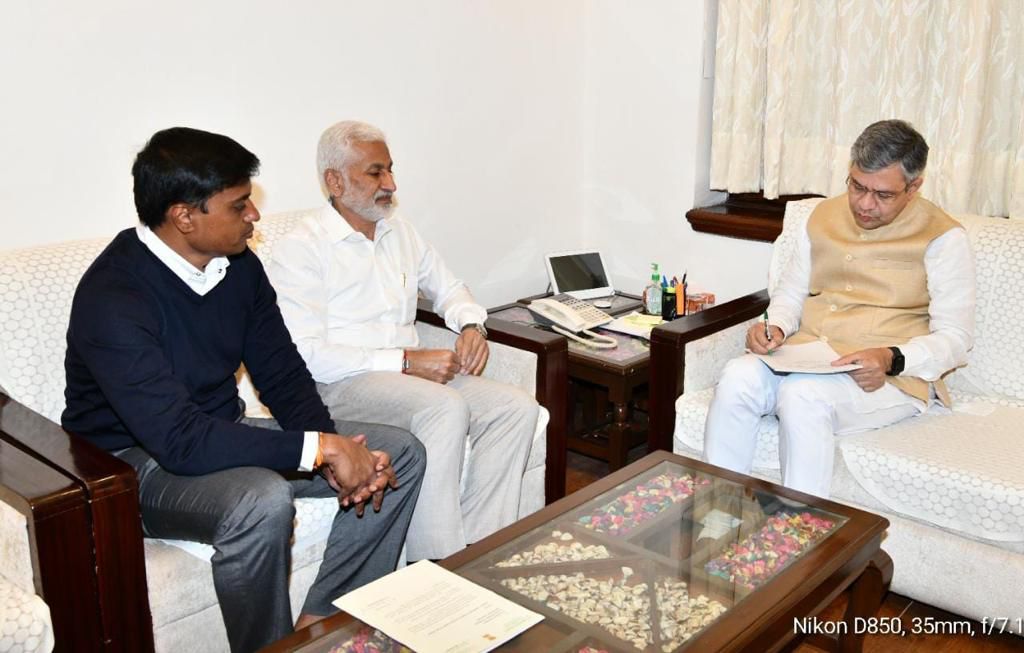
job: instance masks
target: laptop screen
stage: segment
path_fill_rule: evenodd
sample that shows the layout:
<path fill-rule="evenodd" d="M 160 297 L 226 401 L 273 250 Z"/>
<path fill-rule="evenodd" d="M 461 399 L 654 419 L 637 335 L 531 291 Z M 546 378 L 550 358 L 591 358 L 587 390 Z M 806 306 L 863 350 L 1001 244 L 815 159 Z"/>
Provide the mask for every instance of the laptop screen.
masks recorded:
<path fill-rule="evenodd" d="M 613 291 L 600 253 L 596 251 L 583 251 L 551 254 L 547 258 L 550 277 L 554 292 L 559 293 L 569 293 L 580 298 L 594 297 L 612 295 Z"/>

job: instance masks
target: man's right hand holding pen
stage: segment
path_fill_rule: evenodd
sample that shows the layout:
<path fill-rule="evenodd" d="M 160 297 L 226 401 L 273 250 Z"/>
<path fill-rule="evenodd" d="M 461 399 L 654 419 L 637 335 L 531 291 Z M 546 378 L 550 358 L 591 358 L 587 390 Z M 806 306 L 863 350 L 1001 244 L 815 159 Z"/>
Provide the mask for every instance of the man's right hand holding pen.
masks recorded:
<path fill-rule="evenodd" d="M 751 325 L 747 332 L 746 339 L 746 348 L 751 352 L 757 354 L 769 354 L 784 343 L 786 336 L 779 327 L 768 323 L 767 318 L 767 313 L 765 313 L 764 320 Z"/>

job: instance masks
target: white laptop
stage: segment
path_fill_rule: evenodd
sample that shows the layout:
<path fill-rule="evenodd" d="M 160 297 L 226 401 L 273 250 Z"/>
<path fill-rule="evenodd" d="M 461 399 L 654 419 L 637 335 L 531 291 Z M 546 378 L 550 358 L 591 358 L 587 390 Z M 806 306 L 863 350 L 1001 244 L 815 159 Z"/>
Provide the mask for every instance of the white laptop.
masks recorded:
<path fill-rule="evenodd" d="M 588 299 L 613 296 L 615 292 L 601 253 L 596 250 L 577 250 L 546 254 L 545 259 L 553 294 L 565 293 L 579 299 Z"/>

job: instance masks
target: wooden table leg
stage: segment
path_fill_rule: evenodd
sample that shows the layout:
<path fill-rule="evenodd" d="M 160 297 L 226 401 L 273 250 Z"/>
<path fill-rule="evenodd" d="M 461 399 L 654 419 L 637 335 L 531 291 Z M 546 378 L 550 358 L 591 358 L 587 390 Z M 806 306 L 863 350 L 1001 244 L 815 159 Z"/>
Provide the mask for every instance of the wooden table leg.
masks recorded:
<path fill-rule="evenodd" d="M 630 407 L 625 393 L 618 389 L 610 389 L 609 398 L 613 405 L 613 421 L 608 430 L 608 459 L 610 471 L 615 471 L 626 465 L 629 448 L 631 428 L 630 421 Z"/>
<path fill-rule="evenodd" d="M 859 653 L 862 649 L 864 634 L 856 632 L 854 620 L 858 617 L 867 618 L 876 616 L 891 582 L 893 573 L 893 564 L 889 555 L 880 549 L 872 558 L 865 569 L 851 587 L 848 604 L 844 617 L 846 627 L 838 642 L 838 650 L 842 653 Z"/>

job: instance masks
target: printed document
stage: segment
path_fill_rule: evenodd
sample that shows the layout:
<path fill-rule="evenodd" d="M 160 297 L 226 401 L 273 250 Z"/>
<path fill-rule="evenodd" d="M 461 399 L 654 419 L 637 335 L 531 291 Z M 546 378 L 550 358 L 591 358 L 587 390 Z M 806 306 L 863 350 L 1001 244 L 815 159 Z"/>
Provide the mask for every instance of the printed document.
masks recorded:
<path fill-rule="evenodd" d="M 527 609 L 427 560 L 422 560 L 346 594 L 333 602 L 337 607 L 381 631 L 391 638 L 420 653 L 483 653 L 493 649 L 543 620 L 543 616 Z"/>
<path fill-rule="evenodd" d="M 831 374 L 860 369 L 862 365 L 852 364 L 832 367 L 831 362 L 841 357 L 830 346 L 821 341 L 814 341 L 809 343 L 797 345 L 784 344 L 770 354 L 754 354 L 775 372 L 819 374 Z"/>

